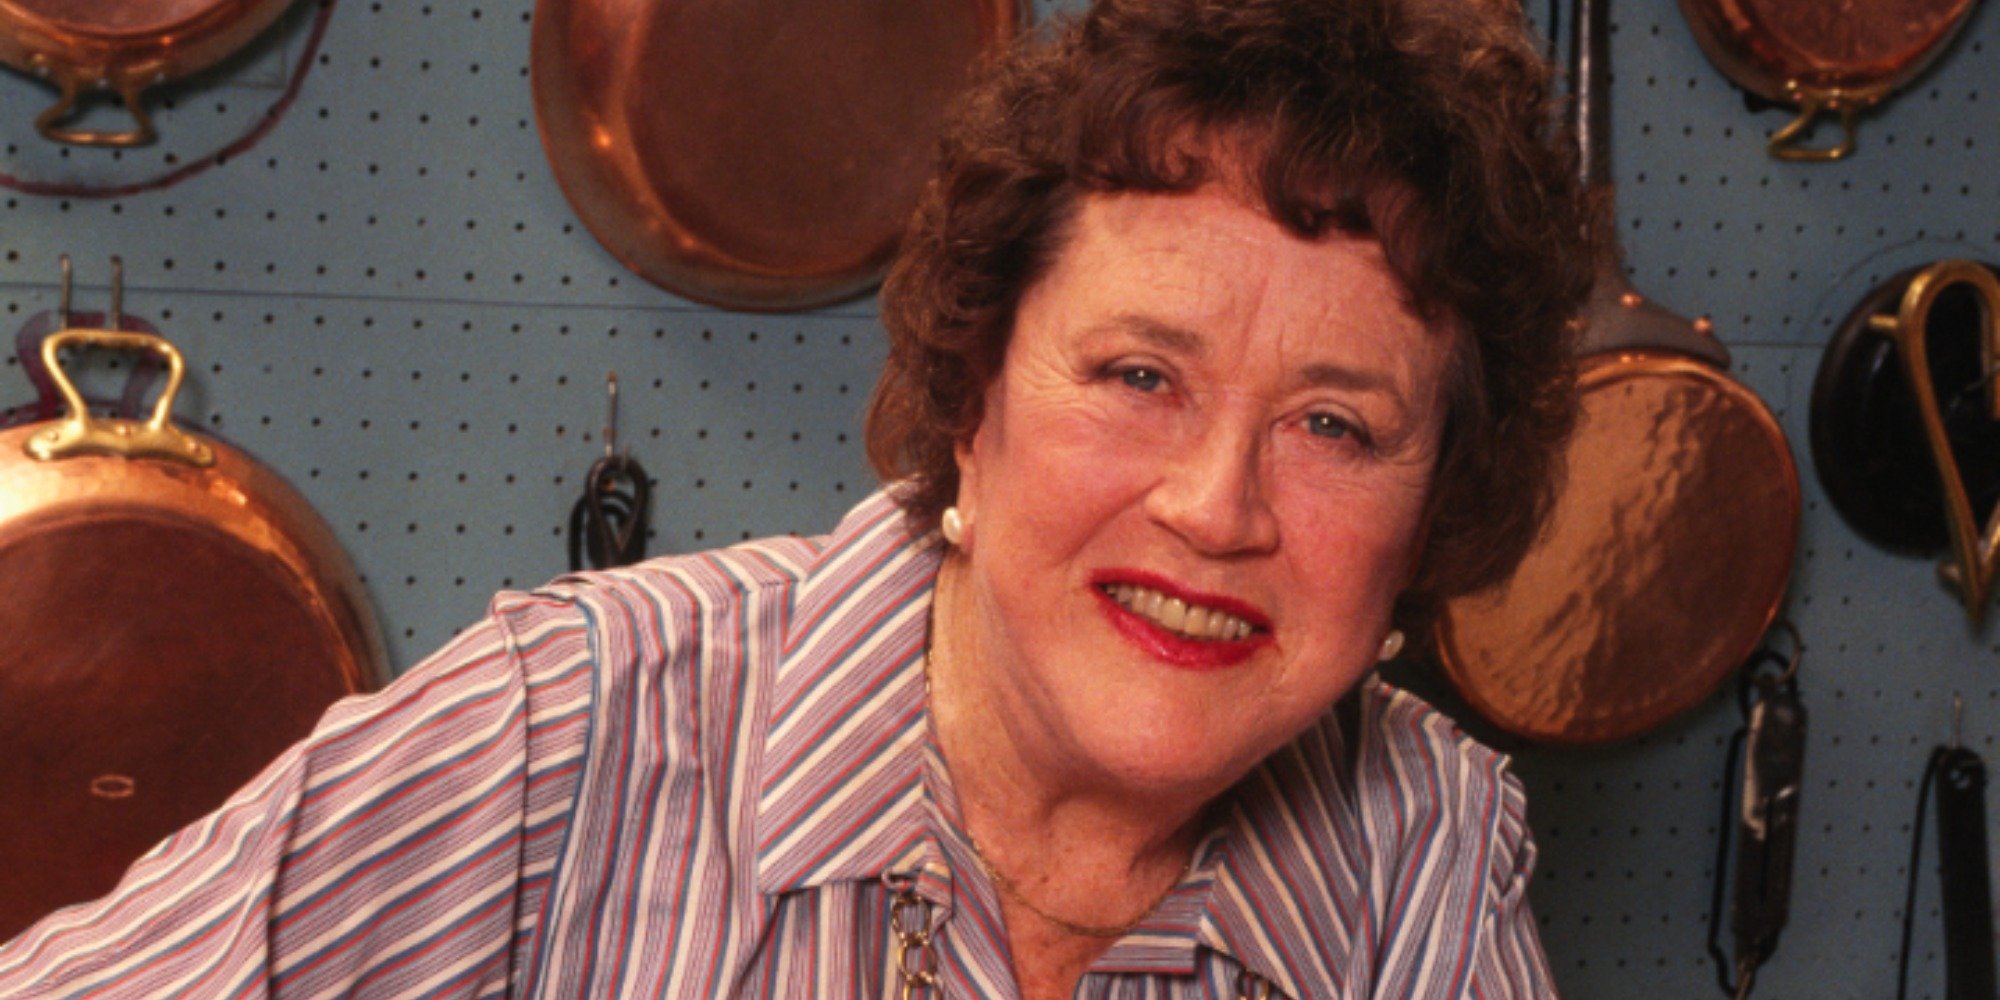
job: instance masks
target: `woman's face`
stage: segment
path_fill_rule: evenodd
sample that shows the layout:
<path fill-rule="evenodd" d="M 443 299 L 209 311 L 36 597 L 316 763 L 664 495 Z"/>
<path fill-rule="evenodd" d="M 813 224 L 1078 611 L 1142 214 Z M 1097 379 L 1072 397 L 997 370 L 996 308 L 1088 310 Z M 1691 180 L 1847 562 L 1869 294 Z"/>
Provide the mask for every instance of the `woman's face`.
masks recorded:
<path fill-rule="evenodd" d="M 978 664 L 968 681 L 995 738 L 1046 779 L 1103 783 L 1140 793 L 1213 795 L 1318 717 L 1376 661 L 1396 596 L 1412 575 L 1444 415 L 1440 383 L 1454 339 L 1413 316 L 1375 241 L 1337 235 L 1312 242 L 1294 236 L 1224 188 L 1210 186 L 1188 195 L 1089 195 L 1054 267 L 1023 296 L 1003 369 L 988 390 L 982 426 L 958 451 L 969 560 L 953 646 Z"/>

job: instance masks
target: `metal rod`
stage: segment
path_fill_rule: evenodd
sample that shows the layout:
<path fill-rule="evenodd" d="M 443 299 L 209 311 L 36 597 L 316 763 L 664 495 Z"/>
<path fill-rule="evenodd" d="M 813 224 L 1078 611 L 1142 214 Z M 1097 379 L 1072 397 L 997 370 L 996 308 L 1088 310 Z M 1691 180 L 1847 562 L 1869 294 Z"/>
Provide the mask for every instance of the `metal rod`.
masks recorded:
<path fill-rule="evenodd" d="M 123 290 L 122 257 L 113 254 L 110 258 L 111 274 L 109 319 L 107 329 L 115 331 L 122 329 L 122 294 Z"/>
<path fill-rule="evenodd" d="M 1581 152 L 1581 177 L 1587 189 L 1611 183 L 1610 152 L 1610 127 L 1608 55 L 1609 49 L 1608 0 L 1576 0 L 1572 27 L 1571 72 L 1577 131 Z"/>
<path fill-rule="evenodd" d="M 605 457 L 614 457 L 617 438 L 618 377 L 615 370 L 607 373 L 607 415 L 603 432 Z"/>
<path fill-rule="evenodd" d="M 73 267 L 71 259 L 68 254 L 60 254 L 59 259 L 60 276 L 59 309 L 59 320 L 62 328 L 66 329 L 71 325 L 72 277 Z"/>

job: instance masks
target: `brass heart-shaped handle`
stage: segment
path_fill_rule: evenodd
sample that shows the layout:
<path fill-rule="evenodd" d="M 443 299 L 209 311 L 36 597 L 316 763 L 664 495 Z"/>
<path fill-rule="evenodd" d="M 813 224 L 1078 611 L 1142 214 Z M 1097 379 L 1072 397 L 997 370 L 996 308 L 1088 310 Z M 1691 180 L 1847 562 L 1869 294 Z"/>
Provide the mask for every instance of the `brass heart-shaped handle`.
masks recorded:
<path fill-rule="evenodd" d="M 1953 548 L 1953 559 L 1940 567 L 1940 574 L 1958 591 L 1976 628 L 1982 622 L 2000 559 L 2000 506 L 1990 513 L 1982 527 L 1975 515 L 1959 464 L 1953 451 L 1929 367 L 1925 333 L 1932 308 L 1947 289 L 1964 284 L 1976 297 L 1980 311 L 1980 354 L 1987 418 L 2000 420 L 2000 392 L 1996 392 L 1993 377 L 2000 354 L 2000 282 L 1985 266 L 1966 260 L 1943 260 L 1924 269 L 1909 282 L 1895 316 L 1874 316 L 1871 327 L 1892 337 L 1917 403 L 1921 423 L 1939 473 Z"/>

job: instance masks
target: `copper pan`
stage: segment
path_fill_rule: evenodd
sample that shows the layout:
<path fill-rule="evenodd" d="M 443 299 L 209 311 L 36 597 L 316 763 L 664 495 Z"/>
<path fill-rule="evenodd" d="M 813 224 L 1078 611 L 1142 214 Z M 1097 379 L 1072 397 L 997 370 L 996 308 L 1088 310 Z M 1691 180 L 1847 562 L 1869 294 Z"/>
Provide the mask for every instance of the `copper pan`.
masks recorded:
<path fill-rule="evenodd" d="M 0 636 L 0 795 L 12 820 L 0 824 L 0 941 L 9 938 L 48 911 L 108 892 L 131 861 L 166 835 L 211 810 L 309 729 L 332 700 L 383 682 L 386 660 L 361 584 L 329 529 L 278 476 L 233 446 L 176 426 L 168 414 L 183 374 L 180 355 L 162 338 L 118 330 L 68 329 L 43 341 L 43 356 L 57 375 L 56 351 L 66 344 L 154 351 L 168 360 L 168 386 L 145 422 L 91 416 L 68 378 L 59 378 L 69 416 L 0 431 Z"/>
<path fill-rule="evenodd" d="M 157 135 L 141 97 L 146 89 L 209 67 L 238 50 L 276 20 L 292 0 L 0 0 L 0 62 L 49 81 L 60 91 L 56 102 L 36 116 L 36 128 L 47 139 L 73 144 L 122 147 L 150 143 Z M 133 120 L 132 128 L 122 131 L 92 131 L 68 126 L 83 93 L 102 90 L 118 95 Z"/>
<path fill-rule="evenodd" d="M 1840 4 L 1818 0 L 1678 0 L 1697 41 L 1709 60 L 1738 86 L 1764 100 L 1799 108 L 1799 116 L 1769 137 L 1770 154 L 1786 160 L 1822 161 L 1842 158 L 1854 150 L 1856 115 L 1915 78 L 1939 55 L 1964 24 L 1977 0 L 1864 0 Z M 1839 114 L 1842 136 L 1834 147 L 1803 146 L 1814 120 L 1823 113 Z"/>
<path fill-rule="evenodd" d="M 586 228 L 627 268 L 677 294 L 721 307 L 756 310 L 801 309 L 853 297 L 879 281 L 927 177 L 944 109 L 979 56 L 1009 42 L 1021 21 L 1019 0 L 538 0 L 533 17 L 531 71 L 537 123 L 557 180 Z"/>
<path fill-rule="evenodd" d="M 1450 603 L 1437 633 L 1447 672 L 1472 706 L 1504 730 L 1540 742 L 1577 745 L 1610 742 L 1642 734 L 1698 704 L 1747 659 L 1773 620 L 1790 578 L 1801 509 L 1796 470 L 1782 431 L 1755 394 L 1699 361 L 1661 351 L 1593 355 L 1581 374 L 1582 419 L 1567 453 L 1569 472 L 1549 527 L 1508 583 Z"/>
<path fill-rule="evenodd" d="M 1790 578 L 1802 503 L 1796 470 L 1783 431 L 1762 401 L 1723 371 L 1729 356 L 1704 321 L 1691 322 L 1643 299 L 1625 283 L 1611 245 L 1596 294 L 1581 317 L 1580 421 L 1566 451 L 1566 473 L 1550 523 L 1511 578 L 1498 587 L 1448 602 L 1435 633 L 1445 672 L 1470 705 L 1503 730 L 1539 742 L 1576 745 L 1604 743 L 1638 735 L 1697 705 L 1754 650 L 1776 615 Z M 1578 104 L 1587 182 L 1608 186 L 1604 0 L 1580 0 L 1576 19 Z"/>

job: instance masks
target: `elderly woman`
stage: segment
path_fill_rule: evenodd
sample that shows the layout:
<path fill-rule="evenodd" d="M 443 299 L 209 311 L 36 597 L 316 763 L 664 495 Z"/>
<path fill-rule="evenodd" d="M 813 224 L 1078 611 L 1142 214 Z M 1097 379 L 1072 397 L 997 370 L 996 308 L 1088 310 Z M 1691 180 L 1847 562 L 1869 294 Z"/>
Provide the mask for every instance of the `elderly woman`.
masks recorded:
<path fill-rule="evenodd" d="M 1544 94 L 1548 77 L 1514 14 L 1461 0 L 1104 0 L 1079 22 L 993 71 L 951 124 L 941 166 L 883 294 L 891 354 L 870 414 L 869 450 L 892 484 L 823 538 L 771 540 L 501 596 L 487 621 L 377 696 L 348 701 L 218 813 L 165 842 L 105 901 L 56 913 L 0 952 L 0 995 L 716 997 L 1527 997 L 1552 993 L 1523 890 L 1533 861 L 1520 788 L 1504 764 L 1422 703 L 1369 678 L 1441 598 L 1496 580 L 1516 561 L 1546 510 L 1555 453 L 1572 418 L 1564 327 L 1589 282 L 1589 219 Z"/>

